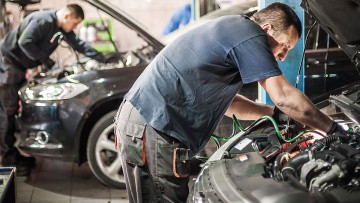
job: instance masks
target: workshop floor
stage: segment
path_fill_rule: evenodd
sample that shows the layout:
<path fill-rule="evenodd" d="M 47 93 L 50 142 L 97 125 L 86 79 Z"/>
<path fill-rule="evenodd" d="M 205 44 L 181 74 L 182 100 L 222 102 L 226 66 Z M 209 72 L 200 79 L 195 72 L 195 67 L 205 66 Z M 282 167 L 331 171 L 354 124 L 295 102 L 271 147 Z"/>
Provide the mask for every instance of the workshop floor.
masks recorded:
<path fill-rule="evenodd" d="M 36 168 L 33 169 L 31 175 L 27 177 L 16 177 L 17 203 L 123 203 L 128 202 L 127 197 L 126 190 L 121 190 L 111 189 L 102 185 L 95 177 L 86 163 L 79 167 L 77 164 L 50 159 L 37 158 L 37 163 Z"/>

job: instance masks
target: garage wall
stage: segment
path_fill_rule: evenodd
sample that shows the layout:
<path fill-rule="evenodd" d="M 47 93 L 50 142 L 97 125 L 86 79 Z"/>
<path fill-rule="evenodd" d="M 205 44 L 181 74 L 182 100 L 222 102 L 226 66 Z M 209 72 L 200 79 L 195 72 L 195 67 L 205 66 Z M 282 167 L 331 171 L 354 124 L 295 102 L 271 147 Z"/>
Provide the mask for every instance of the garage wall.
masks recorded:
<path fill-rule="evenodd" d="M 170 19 L 172 15 L 178 8 L 180 6 L 193 0 L 108 0 L 119 7 L 133 17 L 149 30 L 148 31 L 156 37 L 161 38 L 161 31 Z M 62 7 L 69 3 L 76 3 L 82 6 L 85 12 L 85 19 L 98 19 L 99 17 L 96 9 L 88 4 L 80 0 L 69 0 L 65 1 L 51 0 L 43 0 L 40 4 L 27 5 L 26 10 L 57 9 Z M 131 50 L 140 46 L 138 45 L 144 43 L 134 32 L 126 28 L 121 23 L 117 23 L 115 33 L 114 40 L 119 50 L 123 52 L 124 51 Z M 60 56 L 61 60 L 57 62 L 62 61 L 61 65 L 67 65 L 72 64 L 75 59 L 74 56 L 69 49 L 64 49 L 60 47 L 54 52 L 54 59 L 56 56 Z M 7 10 L 12 12 L 14 20 L 13 26 L 18 25 L 22 16 L 25 13 L 20 12 L 17 4 L 7 3 Z M 80 26 L 74 31 L 78 34 Z M 102 18 L 106 19 L 107 15 L 102 15 Z"/>
<path fill-rule="evenodd" d="M 178 7 L 188 2 L 191 2 L 191 0 L 108 0 L 110 1 L 135 18 L 149 29 L 154 36 L 160 37 L 161 31 L 169 20 Z M 29 5 L 27 9 L 37 10 L 41 8 L 45 9 L 54 8 L 60 8 L 68 3 L 76 2 L 82 5 L 85 12 L 86 18 L 97 18 L 97 13 L 95 10 L 83 5 L 87 5 L 80 2 L 82 1 L 74 0 L 61 1 L 55 0 L 44 0 L 39 4 Z M 14 15 L 14 23 L 18 25 L 20 14 L 18 8 L 16 4 L 8 3 L 7 6 L 8 10 L 11 10 Z"/>
<path fill-rule="evenodd" d="M 186 0 L 129 0 L 111 0 L 114 2 L 119 2 L 118 4 L 127 12 L 138 20 L 151 30 L 153 34 L 160 36 L 161 30 L 163 29 L 173 13 L 180 6 L 186 3 L 192 1 Z"/>

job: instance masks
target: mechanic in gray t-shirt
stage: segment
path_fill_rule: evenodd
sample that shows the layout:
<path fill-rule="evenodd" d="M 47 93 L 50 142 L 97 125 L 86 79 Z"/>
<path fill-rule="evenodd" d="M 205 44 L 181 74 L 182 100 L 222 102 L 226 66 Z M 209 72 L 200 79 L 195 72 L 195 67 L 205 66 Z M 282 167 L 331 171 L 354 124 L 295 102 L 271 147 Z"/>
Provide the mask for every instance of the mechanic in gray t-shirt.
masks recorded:
<path fill-rule="evenodd" d="M 255 120 L 264 115 L 272 115 L 275 107 L 253 102 L 237 94 L 243 84 L 257 81 L 269 94 L 271 98 L 279 109 L 297 121 L 304 124 L 328 132 L 334 122 L 317 109 L 300 91 L 295 88 L 284 78 L 275 60 L 284 60 L 289 50 L 293 48 L 301 34 L 301 26 L 300 21 L 292 9 L 282 3 L 275 3 L 256 13 L 251 19 L 241 16 L 231 16 L 221 17 L 191 30 L 163 49 L 141 75 L 127 94 L 116 118 L 116 130 L 119 142 L 126 184 L 129 196 L 130 202 L 185 202 L 188 194 L 188 158 L 193 156 L 201 150 L 208 141 L 215 128 L 224 115 L 231 116 L 235 114 L 239 119 L 248 120 Z"/>

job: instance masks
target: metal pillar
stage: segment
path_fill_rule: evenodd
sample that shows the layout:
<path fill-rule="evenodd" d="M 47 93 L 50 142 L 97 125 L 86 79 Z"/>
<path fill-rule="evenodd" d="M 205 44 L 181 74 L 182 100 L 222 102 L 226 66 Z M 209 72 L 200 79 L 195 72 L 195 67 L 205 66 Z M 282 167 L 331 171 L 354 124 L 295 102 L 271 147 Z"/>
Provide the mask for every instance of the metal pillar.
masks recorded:
<path fill-rule="evenodd" d="M 282 72 L 286 78 L 291 84 L 295 86 L 296 80 L 297 75 L 300 62 L 304 48 L 304 21 L 305 16 L 304 15 L 304 10 L 300 6 L 301 0 L 259 0 L 259 9 L 263 8 L 272 3 L 276 2 L 280 2 L 289 5 L 296 13 L 299 17 L 302 23 L 302 27 L 303 29 L 301 37 L 298 41 L 296 45 L 289 53 L 284 61 L 278 61 L 278 63 Z M 261 103 L 272 104 L 273 103 L 269 96 L 264 89 L 260 85 L 259 90 L 259 99 Z M 300 91 L 304 92 L 304 63 L 303 63 L 299 80 L 298 87 Z"/>

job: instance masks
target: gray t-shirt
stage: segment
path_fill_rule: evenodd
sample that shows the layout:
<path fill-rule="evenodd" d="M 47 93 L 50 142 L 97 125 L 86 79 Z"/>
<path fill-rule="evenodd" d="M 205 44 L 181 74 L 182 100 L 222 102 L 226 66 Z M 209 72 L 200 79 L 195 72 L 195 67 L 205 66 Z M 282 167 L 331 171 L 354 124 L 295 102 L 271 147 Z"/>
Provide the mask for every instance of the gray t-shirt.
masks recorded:
<path fill-rule="evenodd" d="M 164 48 L 148 66 L 140 76 L 124 98 L 131 102 L 145 119 L 153 128 L 177 139 L 189 147 L 191 157 L 197 153 L 204 147 L 243 83 L 249 83 L 281 74 L 281 72 L 268 44 L 266 33 L 254 22 L 243 16 L 225 16 L 204 24 L 188 32 L 169 45 Z"/>

